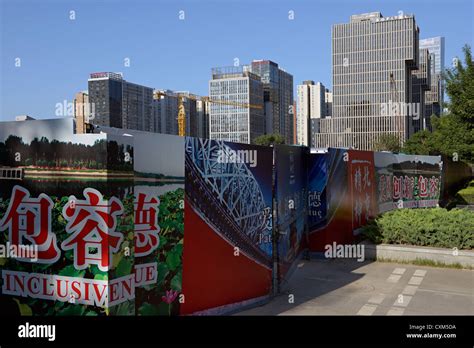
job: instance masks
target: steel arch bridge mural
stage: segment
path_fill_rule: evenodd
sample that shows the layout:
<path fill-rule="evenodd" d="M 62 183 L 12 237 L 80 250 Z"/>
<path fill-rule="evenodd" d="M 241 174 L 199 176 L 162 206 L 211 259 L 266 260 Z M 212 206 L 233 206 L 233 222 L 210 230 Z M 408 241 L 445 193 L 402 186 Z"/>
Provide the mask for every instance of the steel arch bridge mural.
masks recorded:
<path fill-rule="evenodd" d="M 271 208 L 265 200 L 264 195 L 257 179 L 249 168 L 249 162 L 254 159 L 250 152 L 255 150 L 233 150 L 231 146 L 222 141 L 215 141 L 197 138 L 186 138 L 186 163 L 193 177 L 187 177 L 202 186 L 198 189 L 191 189 L 186 192 L 192 203 L 197 201 L 196 194 L 200 194 L 202 189 L 209 196 L 211 204 L 228 219 L 229 223 L 235 224 L 234 228 L 244 232 L 236 236 L 225 229 L 216 231 L 233 242 L 261 262 L 266 264 L 270 255 L 263 249 L 257 250 L 256 246 L 261 235 L 271 230 Z M 192 205 L 196 210 L 201 211 L 201 216 L 207 216 L 203 213 L 207 207 Z M 216 221 L 216 225 L 220 223 Z"/>
<path fill-rule="evenodd" d="M 183 285 L 188 301 L 183 307 L 185 313 L 211 308 L 215 311 L 228 310 L 229 303 L 236 302 L 235 298 L 244 300 L 250 298 L 260 299 L 270 293 L 272 274 L 272 216 L 271 212 L 272 200 L 272 150 L 262 147 L 211 140 L 187 137 L 185 144 L 185 172 L 186 180 L 185 193 L 186 197 L 185 220 L 186 226 L 184 260 L 184 268 L 201 265 L 203 272 L 199 278 L 185 274 L 183 281 Z M 205 235 L 213 243 L 200 248 L 199 244 Z M 224 294 L 221 290 L 224 285 L 229 287 L 228 293 Z M 206 271 L 210 267 L 215 271 L 211 274 Z M 202 293 L 208 294 L 207 298 L 203 299 Z M 201 301 L 193 300 L 199 296 Z"/>

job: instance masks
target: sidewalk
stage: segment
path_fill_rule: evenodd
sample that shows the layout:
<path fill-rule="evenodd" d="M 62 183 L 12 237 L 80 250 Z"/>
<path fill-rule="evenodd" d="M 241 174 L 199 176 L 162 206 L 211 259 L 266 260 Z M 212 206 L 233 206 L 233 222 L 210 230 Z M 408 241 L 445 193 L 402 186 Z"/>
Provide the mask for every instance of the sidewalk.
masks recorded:
<path fill-rule="evenodd" d="M 301 261 L 286 286 L 286 290 L 266 305 L 238 313 L 237 315 L 474 315 L 474 271 L 400 264 L 367 261 L 360 263 L 354 260 L 314 260 L 312 261 Z"/>

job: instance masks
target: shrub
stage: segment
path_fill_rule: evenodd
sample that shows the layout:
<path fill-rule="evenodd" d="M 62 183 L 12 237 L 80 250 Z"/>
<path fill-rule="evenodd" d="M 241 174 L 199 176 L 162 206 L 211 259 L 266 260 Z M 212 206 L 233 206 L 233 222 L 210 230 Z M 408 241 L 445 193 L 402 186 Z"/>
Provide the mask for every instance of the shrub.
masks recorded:
<path fill-rule="evenodd" d="M 456 197 L 457 202 L 460 202 L 460 204 L 474 204 L 474 180 L 470 182 L 470 183 L 467 188 L 462 189 L 457 192 Z"/>
<path fill-rule="evenodd" d="M 441 208 L 429 208 L 425 209 L 401 209 L 388 212 L 378 217 L 362 229 L 364 236 L 375 243 L 398 244 L 438 247 L 447 248 L 474 249 L 474 212 L 462 209 L 454 209 L 449 211 Z"/>

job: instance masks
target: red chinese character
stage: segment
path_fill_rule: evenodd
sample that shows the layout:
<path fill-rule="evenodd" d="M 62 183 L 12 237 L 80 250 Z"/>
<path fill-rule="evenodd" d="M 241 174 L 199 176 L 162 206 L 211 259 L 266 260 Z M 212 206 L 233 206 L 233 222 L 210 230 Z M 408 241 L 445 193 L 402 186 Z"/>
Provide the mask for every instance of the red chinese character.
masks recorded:
<path fill-rule="evenodd" d="M 407 199 L 412 199 L 413 197 L 413 182 L 414 182 L 413 178 L 406 176 L 404 177 L 403 190 L 403 197 Z"/>
<path fill-rule="evenodd" d="M 138 201 L 136 202 L 135 217 L 135 256 L 142 257 L 148 255 L 158 248 L 159 244 L 159 236 L 158 234 L 160 230 L 157 220 L 160 201 L 154 197 L 148 198 L 147 194 L 141 193 L 138 196 Z"/>
<path fill-rule="evenodd" d="M 429 181 L 429 194 L 430 198 L 437 198 L 438 194 L 438 191 L 439 179 L 433 176 L 431 177 Z"/>
<path fill-rule="evenodd" d="M 361 170 L 360 166 L 355 170 L 354 177 L 354 186 L 356 190 L 356 191 L 361 192 L 362 188 L 362 179 Z"/>
<path fill-rule="evenodd" d="M 393 199 L 397 199 L 401 198 L 401 197 L 402 177 L 399 178 L 395 176 L 393 176 Z"/>
<path fill-rule="evenodd" d="M 392 179 L 393 177 L 389 175 L 388 175 L 385 177 L 386 181 L 386 197 L 388 200 L 392 200 L 393 199 L 392 184 Z"/>
<path fill-rule="evenodd" d="M 424 198 L 428 196 L 428 178 L 424 178 L 424 177 L 420 175 L 419 178 L 419 196 Z"/>
<path fill-rule="evenodd" d="M 123 205 L 115 196 L 107 201 L 103 199 L 102 194 L 96 190 L 88 187 L 84 191 L 85 200 L 77 200 L 75 196 L 70 196 L 68 203 L 64 206 L 62 214 L 68 222 L 66 226 L 66 231 L 73 234 L 65 240 L 61 245 L 64 250 L 74 250 L 74 265 L 76 269 L 81 270 L 86 268 L 90 265 L 94 264 L 98 266 L 100 270 L 107 271 L 112 263 L 112 254 L 118 251 L 123 238 L 122 234 L 115 231 L 117 216 L 123 213 Z"/>
<path fill-rule="evenodd" d="M 37 249 L 37 262 L 49 264 L 57 261 L 60 256 L 60 251 L 57 246 L 56 241 L 56 236 L 51 230 L 51 213 L 53 205 L 52 201 L 46 194 L 42 193 L 36 198 L 31 198 L 28 190 L 20 186 L 16 185 L 13 189 L 10 204 L 4 216 L 0 222 L 0 232 L 9 229 L 9 241 L 10 245 L 18 247 L 24 244 L 25 239 L 31 245 L 36 245 Z M 18 260 L 33 262 L 30 259 L 24 258 Z"/>

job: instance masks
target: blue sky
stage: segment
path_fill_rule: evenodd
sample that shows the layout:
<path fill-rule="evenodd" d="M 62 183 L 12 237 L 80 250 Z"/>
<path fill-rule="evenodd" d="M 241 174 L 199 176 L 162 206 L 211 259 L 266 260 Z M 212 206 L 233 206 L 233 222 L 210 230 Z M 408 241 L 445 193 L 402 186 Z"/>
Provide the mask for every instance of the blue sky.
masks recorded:
<path fill-rule="evenodd" d="M 152 87 L 191 91 L 196 94 L 207 95 L 211 67 L 233 65 L 235 57 L 244 65 L 254 59 L 271 59 L 293 75 L 295 84 L 308 79 L 322 82 L 331 88 L 331 24 L 348 22 L 350 14 L 379 11 L 385 16 L 395 15 L 400 11 L 415 14 L 421 37 L 446 36 L 446 64 L 450 64 L 452 57 L 461 55 L 461 48 L 466 42 L 472 45 L 474 34 L 474 12 L 472 0 L 377 0 L 373 1 L 359 0 L 306 1 L 302 0 L 196 0 L 192 1 L 110 0 L 0 0 L 1 29 L 0 44 L 1 69 L 0 84 L 0 120 L 10 120 L 21 113 L 40 118 L 55 117 L 56 104 L 71 100 L 77 91 L 86 90 L 88 73 L 103 71 L 123 72 L 126 80 Z M 70 10 L 75 11 L 76 20 L 69 20 Z M 14 67 L 17 56 L 21 59 L 21 67 Z M 180 10 L 184 10 L 185 20 L 178 19 Z M 130 67 L 123 66 L 126 58 L 130 58 Z M 294 11 L 294 20 L 289 20 L 289 11 Z"/>

